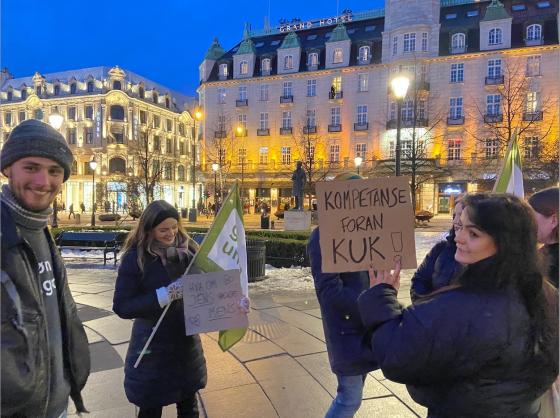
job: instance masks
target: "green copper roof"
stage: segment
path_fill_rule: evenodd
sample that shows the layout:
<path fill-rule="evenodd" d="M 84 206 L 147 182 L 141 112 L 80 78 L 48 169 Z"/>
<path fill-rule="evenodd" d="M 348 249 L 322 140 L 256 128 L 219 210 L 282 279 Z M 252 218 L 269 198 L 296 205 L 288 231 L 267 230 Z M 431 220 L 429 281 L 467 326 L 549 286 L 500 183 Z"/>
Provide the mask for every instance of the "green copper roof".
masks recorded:
<path fill-rule="evenodd" d="M 511 17 L 506 10 L 503 4 L 498 0 L 493 0 L 487 7 L 485 15 L 482 21 L 489 21 L 505 19 L 511 18 Z"/>
<path fill-rule="evenodd" d="M 207 52 L 205 56 L 205 59 L 215 60 L 219 58 L 226 53 L 219 43 L 218 39 L 214 37 L 214 40 L 211 46 Z"/>
<path fill-rule="evenodd" d="M 301 46 L 299 39 L 295 32 L 290 32 L 284 39 L 279 49 L 296 48 Z"/>
<path fill-rule="evenodd" d="M 236 55 L 249 54 L 255 54 L 256 50 L 250 36 L 249 26 L 246 22 L 245 25 L 243 35 L 243 40 L 240 45 L 238 51 L 234 54 Z"/>
<path fill-rule="evenodd" d="M 343 23 L 339 23 L 332 32 L 330 38 L 327 42 L 327 43 L 340 41 L 349 40 L 350 39 Z"/>

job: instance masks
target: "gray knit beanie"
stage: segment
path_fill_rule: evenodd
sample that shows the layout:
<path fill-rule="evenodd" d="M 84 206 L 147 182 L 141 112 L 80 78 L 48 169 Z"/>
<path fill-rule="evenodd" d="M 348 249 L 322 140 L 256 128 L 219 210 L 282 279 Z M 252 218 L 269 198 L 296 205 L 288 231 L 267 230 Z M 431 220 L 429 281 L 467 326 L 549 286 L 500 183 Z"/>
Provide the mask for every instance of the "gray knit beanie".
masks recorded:
<path fill-rule="evenodd" d="M 0 161 L 1 169 L 3 170 L 15 162 L 23 158 L 32 156 L 48 158 L 56 162 L 62 166 L 64 170 L 64 182 L 68 179 L 70 175 L 73 159 L 73 155 L 64 138 L 59 132 L 49 125 L 41 121 L 33 119 L 29 119 L 22 122 L 13 129 L 3 147 L 0 156 Z"/>

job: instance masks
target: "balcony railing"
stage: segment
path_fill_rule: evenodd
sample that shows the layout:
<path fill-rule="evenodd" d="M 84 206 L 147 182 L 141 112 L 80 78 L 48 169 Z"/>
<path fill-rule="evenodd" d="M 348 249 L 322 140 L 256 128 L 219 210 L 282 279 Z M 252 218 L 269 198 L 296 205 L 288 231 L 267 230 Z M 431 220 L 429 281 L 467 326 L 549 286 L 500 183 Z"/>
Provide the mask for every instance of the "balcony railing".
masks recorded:
<path fill-rule="evenodd" d="M 369 123 L 367 122 L 363 123 L 354 123 L 354 131 L 367 131 L 369 128 Z"/>
<path fill-rule="evenodd" d="M 500 76 L 485 77 L 485 85 L 500 85 L 504 84 L 504 75 L 500 75 Z"/>
<path fill-rule="evenodd" d="M 467 45 L 462 45 L 464 46 L 450 47 L 450 53 L 453 54 L 465 53 L 467 50 Z"/>
<path fill-rule="evenodd" d="M 236 107 L 243 107 L 248 106 L 248 99 L 240 99 L 236 100 Z"/>
<path fill-rule="evenodd" d="M 417 128 L 422 127 L 427 127 L 428 125 L 428 120 L 424 118 L 419 118 L 415 121 L 412 119 L 402 119 L 401 122 L 401 128 L 410 128 L 414 126 Z M 387 120 L 386 127 L 387 130 L 392 129 L 396 129 L 397 127 L 397 123 L 396 119 Z"/>
<path fill-rule="evenodd" d="M 264 76 L 269 76 L 271 74 L 271 70 L 269 69 L 261 69 L 261 75 Z"/>
<path fill-rule="evenodd" d="M 541 38 L 531 39 L 525 39 L 525 45 L 528 46 L 539 46 L 544 44 L 544 39 L 542 36 Z"/>
<path fill-rule="evenodd" d="M 284 127 L 280 128 L 280 135 L 288 135 L 292 134 L 292 127 Z"/>
<path fill-rule="evenodd" d="M 218 139 L 222 138 L 226 138 L 226 131 L 222 131 L 224 130 L 220 131 L 215 131 L 214 134 L 214 138 Z"/>
<path fill-rule="evenodd" d="M 308 71 L 314 71 L 318 70 L 318 64 L 309 64 L 308 62 L 307 67 Z"/>
<path fill-rule="evenodd" d="M 245 137 L 247 136 L 248 130 L 246 129 L 240 128 L 242 129 L 235 129 L 235 136 L 238 137 Z"/>
<path fill-rule="evenodd" d="M 270 129 L 268 128 L 264 129 L 257 129 L 257 136 L 269 136 L 270 134 Z"/>
<path fill-rule="evenodd" d="M 328 132 L 341 132 L 342 129 L 342 125 L 340 124 L 331 124 L 329 125 L 328 126 Z"/>
<path fill-rule="evenodd" d="M 286 96 L 281 96 L 280 98 L 280 102 L 281 104 L 286 103 L 293 103 L 293 95 L 290 95 Z"/>
<path fill-rule="evenodd" d="M 463 125 L 465 120 L 464 116 L 455 116 L 453 117 L 448 117 L 447 120 L 447 125 Z"/>
<path fill-rule="evenodd" d="M 343 97 L 343 93 L 342 91 L 334 92 L 330 91 L 329 94 L 329 99 L 332 100 L 342 99 Z"/>
<path fill-rule="evenodd" d="M 541 121 L 543 118 L 543 111 L 537 111 L 535 112 L 524 112 L 523 115 L 523 121 Z"/>
<path fill-rule="evenodd" d="M 303 128 L 303 133 L 306 134 L 313 134 L 317 132 L 317 126 L 306 126 L 304 127 Z"/>
<path fill-rule="evenodd" d="M 495 123 L 502 122 L 503 120 L 503 114 L 488 114 L 484 115 L 484 122 L 487 123 Z"/>

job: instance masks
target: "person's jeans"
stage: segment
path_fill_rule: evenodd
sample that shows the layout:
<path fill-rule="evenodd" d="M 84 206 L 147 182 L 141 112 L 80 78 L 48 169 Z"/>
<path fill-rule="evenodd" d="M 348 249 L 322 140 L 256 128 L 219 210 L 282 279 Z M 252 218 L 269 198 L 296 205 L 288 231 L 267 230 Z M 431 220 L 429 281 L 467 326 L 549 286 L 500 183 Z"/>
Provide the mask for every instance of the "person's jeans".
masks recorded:
<path fill-rule="evenodd" d="M 195 393 L 193 396 L 185 399 L 177 404 L 177 418 L 199 418 L 198 402 Z M 160 418 L 162 415 L 162 407 L 156 407 L 152 408 L 139 408 L 138 418 Z"/>
<path fill-rule="evenodd" d="M 337 375 L 338 385 L 337 390 L 337 394 L 325 416 L 325 418 L 352 418 L 359 408 L 362 401 L 364 383 L 367 375 L 345 376 Z"/>

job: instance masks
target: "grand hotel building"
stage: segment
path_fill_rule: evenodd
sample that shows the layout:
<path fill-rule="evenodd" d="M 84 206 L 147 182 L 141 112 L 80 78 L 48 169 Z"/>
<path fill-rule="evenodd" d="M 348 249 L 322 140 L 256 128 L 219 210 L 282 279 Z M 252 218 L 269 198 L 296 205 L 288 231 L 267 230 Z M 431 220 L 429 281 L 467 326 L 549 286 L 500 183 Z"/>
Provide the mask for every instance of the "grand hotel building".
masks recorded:
<path fill-rule="evenodd" d="M 545 149 L 548 156 L 558 154 L 560 80 L 559 9 L 557 0 L 508 0 L 500 1 L 440 0 L 386 0 L 384 9 L 358 13 L 347 11 L 338 16 L 309 21 L 295 20 L 253 31 L 246 24 L 242 41 L 226 52 L 215 39 L 199 68 L 199 101 L 205 112 L 203 127 L 206 171 L 211 174 L 211 164 L 218 165 L 222 181 L 241 179 L 250 204 L 263 200 L 275 207 L 288 200 L 291 193 L 291 175 L 297 160 L 304 159 L 306 151 L 313 154 L 317 173 L 327 176 L 346 170 L 355 170 L 355 157 L 362 157 L 361 172 L 371 175 L 391 175 L 395 155 L 396 119 L 395 102 L 388 84 L 395 74 L 406 73 L 413 81 L 402 107 L 403 174 L 410 174 L 412 155 L 423 164 L 415 165 L 418 179 L 417 208 L 443 212 L 450 211 L 455 193 L 488 189 L 492 185 L 507 143 L 504 133 L 517 128 L 526 166 L 536 167 L 526 179 L 527 190 L 558 182 L 557 174 L 538 170 Z M 311 146 L 301 147 L 301 138 Z"/>
<path fill-rule="evenodd" d="M 164 199 L 180 208 L 190 207 L 194 193 L 197 202 L 202 193 L 202 183 L 192 183 L 192 154 L 194 142 L 194 120 L 189 110 L 194 100 L 118 66 L 113 68 L 99 67 L 45 74 L 36 73 L 32 77 L 13 78 L 6 69 L 3 70 L 0 91 L 0 146 L 4 143 L 13 127 L 25 119 L 34 118 L 48 122 L 50 114 L 56 111 L 65 118 L 59 130 L 64 135 L 74 154 L 75 159 L 70 179 L 64 184 L 59 201 L 67 207 L 73 203 L 76 213 L 83 201 L 88 212 L 92 208 L 93 174 L 88 162 L 94 158 L 98 162 L 95 177 L 97 211 L 103 211 L 108 203 L 111 210 L 124 210 L 131 195 L 127 185 L 132 177 L 141 178 L 141 144 L 148 144 L 149 163 L 156 172 L 161 172 L 161 176 L 156 176 L 154 197 Z"/>

